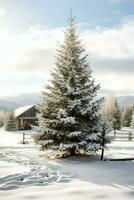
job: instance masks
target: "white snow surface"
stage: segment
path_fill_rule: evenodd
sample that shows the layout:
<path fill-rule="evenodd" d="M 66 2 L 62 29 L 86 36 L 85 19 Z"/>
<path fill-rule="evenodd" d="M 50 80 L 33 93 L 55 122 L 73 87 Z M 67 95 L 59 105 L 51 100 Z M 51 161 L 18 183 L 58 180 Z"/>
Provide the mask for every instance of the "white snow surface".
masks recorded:
<path fill-rule="evenodd" d="M 92 155 L 88 157 L 74 157 L 62 160 L 51 160 L 46 158 L 46 153 L 39 151 L 38 147 L 34 145 L 31 136 L 33 132 L 26 132 L 28 144 L 23 145 L 19 142 L 22 140 L 22 132 L 6 132 L 2 129 L 0 129 L 0 200 L 17 200 L 15 199 L 24 200 L 63 200 L 95 200 L 99 199 L 108 200 L 120 200 L 118 199 L 126 200 L 130 200 L 134 199 L 134 161 L 99 161 L 99 155 Z M 134 157 L 134 141 L 121 141 L 117 140 L 108 145 L 105 151 L 105 158 L 119 158 L 122 154 L 122 157 Z M 117 133 L 122 137 L 123 130 Z M 129 130 L 125 130 L 126 134 Z"/>
<path fill-rule="evenodd" d="M 31 108 L 35 106 L 33 105 L 29 105 L 25 106 L 22 106 L 18 108 L 14 111 L 14 116 L 17 117 L 19 116 Z"/>

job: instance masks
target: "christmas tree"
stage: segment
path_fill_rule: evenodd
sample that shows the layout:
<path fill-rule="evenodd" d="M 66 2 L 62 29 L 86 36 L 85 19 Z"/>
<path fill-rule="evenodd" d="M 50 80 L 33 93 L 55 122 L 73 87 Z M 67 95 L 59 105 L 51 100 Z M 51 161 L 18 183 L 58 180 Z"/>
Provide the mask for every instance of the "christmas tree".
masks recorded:
<path fill-rule="evenodd" d="M 87 55 L 83 46 L 76 32 L 76 26 L 75 21 L 72 16 L 69 20 L 69 25 L 65 31 L 65 38 L 63 44 L 60 44 L 57 51 L 56 60 L 56 66 L 52 73 L 52 77 L 51 82 L 43 93 L 43 102 L 38 108 L 39 129 L 38 130 L 39 134 L 35 138 L 36 142 L 42 145 L 42 149 L 50 149 L 64 151 L 68 151 L 70 155 L 74 155 L 78 151 L 84 150 L 86 152 L 91 150 L 95 151 L 101 148 L 100 135 L 100 121 L 99 123 L 100 116 L 99 112 L 101 100 L 96 98 L 99 85 L 96 85 L 94 80 L 92 77 L 92 71 L 89 65 Z"/>

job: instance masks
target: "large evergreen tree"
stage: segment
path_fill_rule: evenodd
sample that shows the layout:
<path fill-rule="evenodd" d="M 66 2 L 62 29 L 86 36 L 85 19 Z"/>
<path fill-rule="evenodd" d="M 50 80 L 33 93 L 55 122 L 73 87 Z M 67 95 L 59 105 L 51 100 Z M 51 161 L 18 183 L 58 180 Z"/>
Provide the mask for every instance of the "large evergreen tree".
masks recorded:
<path fill-rule="evenodd" d="M 56 62 L 56 68 L 53 70 L 51 83 L 47 86 L 45 91 L 43 93 L 43 101 L 38 110 L 39 128 L 38 132 L 40 133 L 36 137 L 36 141 L 42 145 L 42 149 L 53 149 L 70 152 L 70 155 L 74 155 L 76 151 L 83 149 L 84 151 L 97 150 L 101 147 L 100 136 L 100 126 L 99 121 L 100 117 L 99 112 L 100 104 L 101 100 L 97 100 L 96 96 L 100 85 L 96 85 L 94 80 L 92 77 L 92 71 L 90 67 L 87 59 L 87 55 L 83 46 L 76 32 L 76 26 L 73 18 L 71 17 L 69 21 L 69 27 L 65 31 L 65 38 L 63 44 L 60 44 L 57 51 Z"/>

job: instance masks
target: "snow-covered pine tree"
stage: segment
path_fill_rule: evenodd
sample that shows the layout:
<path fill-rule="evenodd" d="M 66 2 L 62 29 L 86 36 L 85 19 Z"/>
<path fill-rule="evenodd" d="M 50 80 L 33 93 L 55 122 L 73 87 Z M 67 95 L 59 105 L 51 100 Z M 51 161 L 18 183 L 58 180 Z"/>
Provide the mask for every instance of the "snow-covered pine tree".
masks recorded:
<path fill-rule="evenodd" d="M 132 114 L 134 110 L 134 105 L 133 104 L 129 104 L 131 105 L 126 106 L 123 111 L 122 116 L 122 126 L 125 127 L 130 127 L 132 119 Z"/>
<path fill-rule="evenodd" d="M 14 117 L 14 113 L 10 112 L 11 113 L 7 113 L 5 114 L 4 125 L 6 131 L 16 131 L 16 122 Z"/>
<path fill-rule="evenodd" d="M 132 129 L 133 128 L 134 130 L 134 112 L 133 110 L 131 123 L 130 125 Z"/>
<path fill-rule="evenodd" d="M 100 128 L 99 119 L 100 117 L 99 112 L 100 104 L 101 100 L 96 98 L 98 90 L 100 86 L 95 84 L 95 82 L 92 76 L 92 71 L 90 67 L 87 59 L 87 55 L 83 46 L 76 32 L 76 26 L 75 21 L 72 16 L 69 20 L 69 25 L 65 31 L 65 38 L 63 44 L 60 44 L 57 51 L 56 62 L 56 68 L 53 70 L 51 83 L 47 86 L 45 91 L 43 93 L 43 100 L 42 104 L 38 108 L 39 129 L 38 130 L 39 134 L 35 138 L 36 142 L 41 144 L 43 149 L 51 149 L 64 151 L 68 151 L 70 155 L 74 155 L 76 151 L 83 149 L 84 151 L 97 150 L 100 148 Z"/>
<path fill-rule="evenodd" d="M 1 128 L 4 124 L 4 111 L 0 111 L 0 126 Z"/>
<path fill-rule="evenodd" d="M 121 113 L 120 109 L 118 105 L 117 98 L 112 94 L 111 94 L 105 98 L 102 108 L 102 114 L 105 122 L 110 125 L 111 123 L 112 128 L 115 130 L 119 130 L 121 127 Z"/>
<path fill-rule="evenodd" d="M 121 128 L 121 112 L 117 102 L 117 99 L 115 99 L 115 108 L 113 114 L 113 120 L 112 125 L 114 130 L 120 130 Z"/>

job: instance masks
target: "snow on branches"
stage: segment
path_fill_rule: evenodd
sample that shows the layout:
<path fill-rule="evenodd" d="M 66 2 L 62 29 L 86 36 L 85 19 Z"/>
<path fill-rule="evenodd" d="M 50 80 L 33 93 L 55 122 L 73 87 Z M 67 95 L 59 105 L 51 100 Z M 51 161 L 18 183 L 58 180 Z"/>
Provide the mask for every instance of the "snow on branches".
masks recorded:
<path fill-rule="evenodd" d="M 69 25 L 65 31 L 65 38 L 63 44 L 60 44 L 57 51 L 56 60 L 56 66 L 52 73 L 52 77 L 51 82 L 46 88 L 46 90 L 43 94 L 43 100 L 42 104 L 38 108 L 39 113 L 38 115 L 39 123 L 38 136 L 36 142 L 42 144 L 43 149 L 57 149 L 60 151 L 69 151 L 70 155 L 74 155 L 78 151 L 83 150 L 86 152 L 92 150 L 99 150 L 101 145 L 100 140 L 100 111 L 99 113 L 101 100 L 97 98 L 97 92 L 100 86 L 95 84 L 94 78 L 92 76 L 92 71 L 90 67 L 87 59 L 87 55 L 83 46 L 76 32 L 76 27 L 75 23 L 74 18 L 71 18 Z"/>

